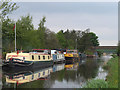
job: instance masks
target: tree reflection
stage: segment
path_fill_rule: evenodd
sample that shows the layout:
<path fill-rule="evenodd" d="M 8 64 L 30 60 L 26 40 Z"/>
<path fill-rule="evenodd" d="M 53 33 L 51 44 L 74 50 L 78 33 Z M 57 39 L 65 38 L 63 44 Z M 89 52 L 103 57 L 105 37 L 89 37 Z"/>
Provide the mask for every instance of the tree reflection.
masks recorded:
<path fill-rule="evenodd" d="M 81 64 L 78 68 L 77 73 L 79 76 L 79 73 L 81 77 L 82 76 L 86 79 L 95 78 L 97 74 L 99 66 L 97 62 L 97 60 L 93 60 L 89 59 L 83 64 Z"/>

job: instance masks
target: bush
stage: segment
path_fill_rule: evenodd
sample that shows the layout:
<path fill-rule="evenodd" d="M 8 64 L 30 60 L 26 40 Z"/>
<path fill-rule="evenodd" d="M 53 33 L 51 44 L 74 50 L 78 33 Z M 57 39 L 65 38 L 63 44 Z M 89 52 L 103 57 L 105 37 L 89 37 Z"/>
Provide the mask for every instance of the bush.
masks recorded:
<path fill-rule="evenodd" d="M 93 51 L 87 50 L 84 52 L 88 55 L 93 55 L 95 53 L 91 52 Z"/>
<path fill-rule="evenodd" d="M 116 56 L 118 55 L 115 54 L 111 55 L 113 58 L 118 57 Z"/>
<path fill-rule="evenodd" d="M 110 69 L 109 68 L 108 65 L 104 65 L 102 68 L 106 70 Z"/>
<path fill-rule="evenodd" d="M 3 52 L 2 55 L 2 59 L 5 59 L 7 52 Z"/>
<path fill-rule="evenodd" d="M 98 51 L 97 52 L 99 57 L 101 57 L 103 53 L 104 52 Z"/>
<path fill-rule="evenodd" d="M 108 83 L 105 81 L 101 79 L 97 79 L 95 80 L 91 80 L 87 82 L 86 86 L 82 87 L 85 88 L 108 88 Z"/>

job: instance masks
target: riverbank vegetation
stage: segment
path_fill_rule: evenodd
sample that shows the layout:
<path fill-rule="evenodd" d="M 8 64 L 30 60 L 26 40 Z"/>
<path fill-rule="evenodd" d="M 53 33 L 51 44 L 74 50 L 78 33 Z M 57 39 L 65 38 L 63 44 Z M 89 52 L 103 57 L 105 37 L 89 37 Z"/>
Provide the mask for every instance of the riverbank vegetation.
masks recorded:
<path fill-rule="evenodd" d="M 105 81 L 101 79 L 99 79 L 93 80 L 95 79 L 88 81 L 86 85 L 87 86 L 82 87 L 85 88 L 108 88 L 108 83 Z"/>
<path fill-rule="evenodd" d="M 87 82 L 85 86 L 82 87 L 85 88 L 118 88 L 118 56 L 116 55 L 111 55 L 114 57 L 110 59 L 103 67 L 104 69 L 108 71 L 108 76 L 107 74 L 106 80 L 98 79 L 93 79 Z"/>
<path fill-rule="evenodd" d="M 105 66 L 103 68 L 107 70 L 108 70 L 108 74 L 106 78 L 106 79 L 108 83 L 108 87 L 111 88 L 118 88 L 118 57 L 117 56 L 109 60 Z"/>

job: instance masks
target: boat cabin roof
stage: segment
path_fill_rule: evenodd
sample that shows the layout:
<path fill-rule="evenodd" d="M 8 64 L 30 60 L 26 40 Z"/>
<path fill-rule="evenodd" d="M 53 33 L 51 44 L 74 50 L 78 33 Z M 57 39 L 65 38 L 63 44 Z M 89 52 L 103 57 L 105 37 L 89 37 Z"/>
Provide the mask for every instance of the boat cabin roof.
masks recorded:
<path fill-rule="evenodd" d="M 42 53 L 49 54 L 50 52 L 50 50 L 48 49 L 33 49 L 32 48 L 33 52 Z"/>
<path fill-rule="evenodd" d="M 31 49 L 34 50 L 51 50 L 49 49 Z"/>

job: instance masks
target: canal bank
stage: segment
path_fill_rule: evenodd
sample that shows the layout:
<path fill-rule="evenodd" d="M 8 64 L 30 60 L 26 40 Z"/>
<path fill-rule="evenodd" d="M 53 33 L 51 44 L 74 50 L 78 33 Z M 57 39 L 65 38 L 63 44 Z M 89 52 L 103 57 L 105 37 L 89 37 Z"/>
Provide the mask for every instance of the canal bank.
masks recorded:
<path fill-rule="evenodd" d="M 106 80 L 108 84 L 108 88 L 118 88 L 118 57 L 116 56 L 112 56 L 114 57 L 110 59 L 106 64 L 106 66 L 105 64 L 103 68 L 106 70 L 108 70 L 108 74 L 106 78 Z"/>
<path fill-rule="evenodd" d="M 91 79 L 93 80 L 88 81 L 84 87 L 82 88 L 118 88 L 118 57 L 117 56 L 113 56 L 112 59 L 110 56 L 109 59 L 105 59 L 103 65 L 102 70 L 107 72 L 107 73 L 106 77 L 102 78 L 98 77 L 100 78 Z M 103 58 L 107 58 L 109 57 L 104 56 Z M 104 74 L 105 76 L 105 73 Z"/>

